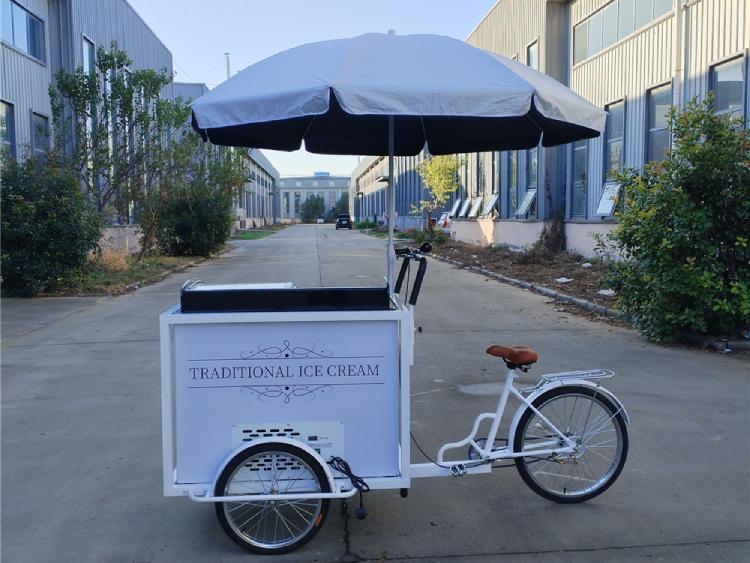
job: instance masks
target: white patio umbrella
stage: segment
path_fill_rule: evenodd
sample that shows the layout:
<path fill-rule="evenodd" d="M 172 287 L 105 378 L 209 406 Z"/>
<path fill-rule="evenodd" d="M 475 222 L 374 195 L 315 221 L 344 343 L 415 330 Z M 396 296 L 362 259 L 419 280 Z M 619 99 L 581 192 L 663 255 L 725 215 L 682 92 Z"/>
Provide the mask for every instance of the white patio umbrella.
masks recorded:
<path fill-rule="evenodd" d="M 213 144 L 292 151 L 300 148 L 304 139 L 306 151 L 325 154 L 389 155 L 388 212 L 388 284 L 392 289 L 393 271 L 393 235 L 395 196 L 393 185 L 393 156 L 417 154 L 425 147 L 432 155 L 531 148 L 538 145 L 551 146 L 598 136 L 604 128 L 607 114 L 553 79 L 511 59 L 470 46 L 462 41 L 438 35 L 403 35 L 370 33 L 358 37 L 310 43 L 284 51 L 246 68 L 192 103 L 194 129 Z"/>

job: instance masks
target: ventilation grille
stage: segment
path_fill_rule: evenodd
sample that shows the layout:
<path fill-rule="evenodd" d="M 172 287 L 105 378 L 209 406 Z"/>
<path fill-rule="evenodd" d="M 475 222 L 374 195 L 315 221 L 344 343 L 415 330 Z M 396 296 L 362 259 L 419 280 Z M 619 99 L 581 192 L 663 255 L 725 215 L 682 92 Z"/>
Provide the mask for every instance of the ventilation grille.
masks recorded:
<path fill-rule="evenodd" d="M 270 471 L 274 470 L 273 461 L 271 457 L 264 457 L 262 458 L 254 458 L 250 463 L 246 463 L 245 466 L 249 471 L 258 472 Z M 298 461 L 294 458 L 283 456 L 276 456 L 276 471 L 298 471 L 302 469 Z"/>
<path fill-rule="evenodd" d="M 304 421 L 302 422 L 261 422 L 233 425 L 232 430 L 232 447 L 236 448 L 244 444 L 251 443 L 257 440 L 272 441 L 276 438 L 284 438 L 301 441 L 309 446 L 327 460 L 332 456 L 344 457 L 344 424 L 340 421 Z M 267 470 L 263 465 L 265 462 L 258 462 L 256 470 Z"/>
<path fill-rule="evenodd" d="M 272 427 L 265 425 L 262 427 L 245 427 L 241 430 L 243 442 L 251 441 L 255 439 L 273 437 L 287 437 L 299 439 L 301 433 L 290 426 L 278 427 Z"/>

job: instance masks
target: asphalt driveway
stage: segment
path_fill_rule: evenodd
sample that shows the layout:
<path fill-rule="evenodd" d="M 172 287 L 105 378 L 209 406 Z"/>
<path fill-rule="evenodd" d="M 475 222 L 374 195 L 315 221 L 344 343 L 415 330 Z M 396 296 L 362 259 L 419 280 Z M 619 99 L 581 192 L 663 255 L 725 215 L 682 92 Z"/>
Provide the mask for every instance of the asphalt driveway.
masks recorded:
<path fill-rule="evenodd" d="M 367 495 L 368 519 L 359 521 L 337 501 L 322 532 L 302 550 L 277 560 L 302 561 L 367 560 L 470 561 L 747 561 L 750 554 L 750 358 L 650 345 L 633 332 L 554 311 L 545 298 L 432 260 L 417 309 L 416 361 L 412 375 L 412 432 L 431 454 L 443 443 L 465 437 L 477 413 L 493 410 L 502 372 L 500 363 L 483 352 L 490 343 L 529 344 L 540 352 L 540 362 L 522 381 L 532 384 L 541 372 L 603 366 L 619 373 L 609 386 L 623 402 L 631 415 L 629 459 L 620 478 L 608 492 L 586 504 L 561 506 L 536 496 L 511 468 L 485 476 L 415 480 L 407 500 L 393 490 Z M 299 286 L 380 284 L 385 270 L 384 241 L 327 225 L 296 226 L 261 240 L 236 242 L 234 251 L 158 283 L 121 297 L 6 299 L 2 302 L 2 552 L 8 562 L 166 562 L 256 560 L 227 540 L 216 521 L 212 507 L 161 496 L 161 460 L 158 315 L 178 301 L 180 285 L 189 277 L 211 282 L 295 282 Z M 413 448 L 413 461 L 424 461 Z"/>

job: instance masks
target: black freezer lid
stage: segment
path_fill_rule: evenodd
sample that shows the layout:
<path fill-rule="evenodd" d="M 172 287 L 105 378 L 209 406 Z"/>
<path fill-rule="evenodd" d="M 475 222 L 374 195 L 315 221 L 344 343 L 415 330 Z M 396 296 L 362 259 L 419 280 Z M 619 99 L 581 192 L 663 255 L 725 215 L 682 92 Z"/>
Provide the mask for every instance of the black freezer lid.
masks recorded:
<path fill-rule="evenodd" d="M 181 289 L 181 313 L 255 312 L 318 311 L 375 310 L 389 310 L 391 306 L 387 287 L 345 287 L 297 288 L 290 284 L 251 284 L 205 285 L 200 282 L 187 281 Z"/>

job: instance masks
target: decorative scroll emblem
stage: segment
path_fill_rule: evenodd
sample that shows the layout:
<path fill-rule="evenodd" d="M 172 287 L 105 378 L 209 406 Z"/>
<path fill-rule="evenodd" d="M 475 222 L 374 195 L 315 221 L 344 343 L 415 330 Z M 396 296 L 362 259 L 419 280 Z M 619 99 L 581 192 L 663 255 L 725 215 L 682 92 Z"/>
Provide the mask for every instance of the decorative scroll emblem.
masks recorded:
<path fill-rule="evenodd" d="M 332 351 L 323 349 L 317 350 L 317 346 L 311 342 L 304 345 L 291 345 L 288 340 L 284 340 L 281 345 L 270 345 L 262 344 L 258 346 L 257 350 L 251 349 L 240 354 L 241 359 L 277 359 L 288 358 L 292 359 L 309 358 L 327 358 L 332 356 Z"/>
<path fill-rule="evenodd" d="M 262 401 L 269 399 L 280 399 L 286 404 L 290 403 L 292 398 L 306 397 L 310 400 L 317 398 L 317 394 L 329 392 L 333 390 L 333 386 L 329 385 L 272 385 L 268 386 L 248 386 L 242 387 L 242 393 L 248 395 L 255 397 Z"/>

